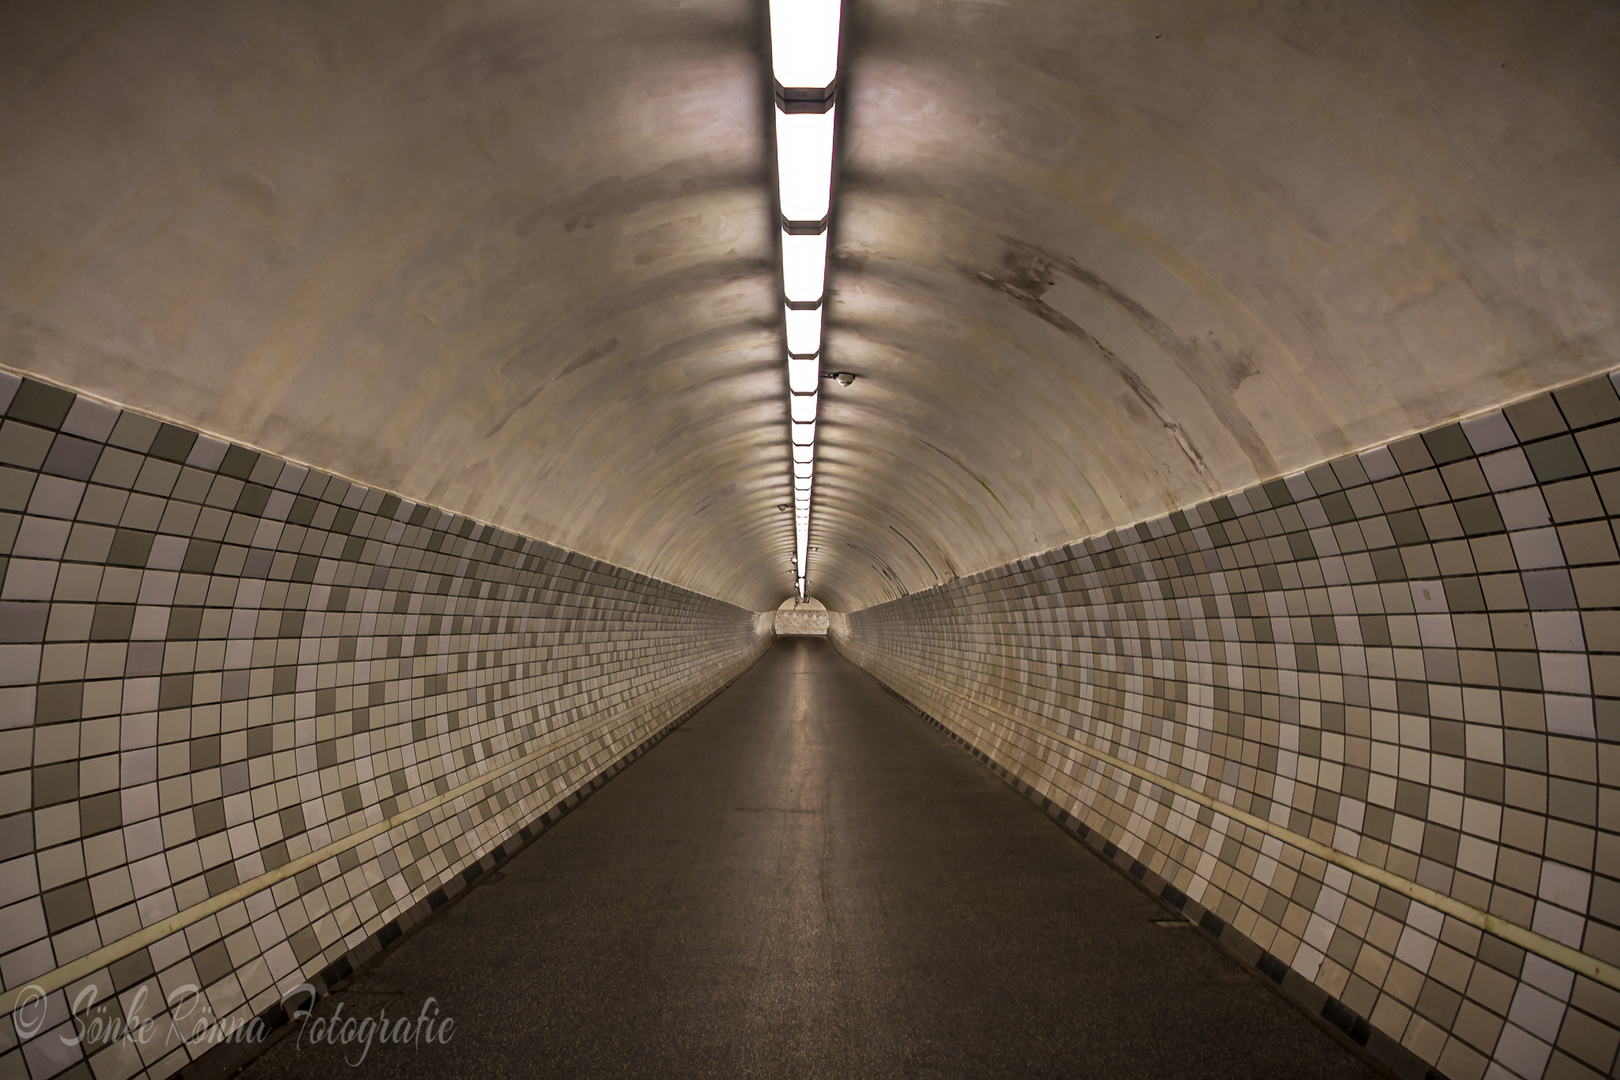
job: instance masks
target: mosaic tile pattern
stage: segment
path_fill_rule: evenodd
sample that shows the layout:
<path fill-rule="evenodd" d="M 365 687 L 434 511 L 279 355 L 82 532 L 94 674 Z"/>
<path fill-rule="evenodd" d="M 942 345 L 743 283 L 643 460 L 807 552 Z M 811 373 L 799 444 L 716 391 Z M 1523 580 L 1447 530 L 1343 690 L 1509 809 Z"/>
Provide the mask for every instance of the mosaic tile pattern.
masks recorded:
<path fill-rule="evenodd" d="M 1620 395 L 1607 376 L 1289 476 L 1161 518 L 833 620 L 838 648 L 1107 845 L 1152 873 L 1324 994 L 1344 1030 L 1367 1024 L 1455 1079 L 1615 1076 L 1620 994 L 1049 738 L 1045 730 L 1099 750 L 1614 964 L 1620 957 Z M 1014 724 L 957 696 L 964 695 L 1030 722 Z"/>
<path fill-rule="evenodd" d="M 746 668 L 771 642 L 771 619 L 575 554 L 36 382 L 0 372 L 0 913 L 0 980 L 9 989 L 539 750 L 538 759 L 123 958 L 48 998 L 41 1027 L 19 1032 L 23 1010 L 0 1020 L 0 1076 L 168 1077 L 215 1046 L 212 1034 L 274 1008 L 281 994 L 397 924 L 524 827 L 604 773 Z M 94 985 L 97 1011 L 158 1025 L 160 1038 L 68 1047 L 58 1035 L 80 1030 L 69 1006 Z M 201 986 L 180 1029 L 163 1002 L 185 985 Z"/>
<path fill-rule="evenodd" d="M 830 613 L 824 610 L 804 610 L 782 609 L 774 612 L 774 632 L 780 636 L 824 636 L 828 634 Z"/>

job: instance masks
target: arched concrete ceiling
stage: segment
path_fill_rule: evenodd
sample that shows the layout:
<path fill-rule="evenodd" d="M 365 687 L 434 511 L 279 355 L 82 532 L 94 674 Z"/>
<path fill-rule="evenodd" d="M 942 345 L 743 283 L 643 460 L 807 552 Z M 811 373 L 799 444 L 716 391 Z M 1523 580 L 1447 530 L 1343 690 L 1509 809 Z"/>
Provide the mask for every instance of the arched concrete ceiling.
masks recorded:
<path fill-rule="evenodd" d="M 824 391 L 809 586 L 834 609 L 856 608 L 1142 518 L 1620 363 L 1620 5 L 1536 0 L 1302 3 L 848 0 L 826 365 L 861 377 Z M 764 4 L 464 0 L 387 4 L 169 2 L 13 4 L 0 11 L 0 361 L 761 610 L 791 591 L 788 454 L 767 133 Z"/>

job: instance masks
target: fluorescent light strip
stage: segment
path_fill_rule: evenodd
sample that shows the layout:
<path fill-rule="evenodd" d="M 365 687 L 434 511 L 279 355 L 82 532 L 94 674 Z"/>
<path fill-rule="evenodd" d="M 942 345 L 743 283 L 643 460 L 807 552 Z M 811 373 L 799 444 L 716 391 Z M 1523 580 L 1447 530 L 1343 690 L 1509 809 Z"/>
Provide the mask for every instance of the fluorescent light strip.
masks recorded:
<path fill-rule="evenodd" d="M 841 0 L 770 0 L 773 73 L 777 82 L 784 88 L 820 89 L 829 86 L 837 75 Z"/>
<path fill-rule="evenodd" d="M 824 229 L 814 234 L 781 233 L 783 272 L 786 299 L 793 302 L 816 302 L 822 300 L 825 284 L 825 267 L 828 232 Z"/>
<path fill-rule="evenodd" d="M 824 113 L 786 113 L 779 107 L 775 111 L 777 139 L 779 202 L 782 217 L 791 222 L 820 222 L 828 216 L 829 206 L 835 106 Z"/>
<path fill-rule="evenodd" d="M 806 595 L 808 540 L 823 322 L 832 167 L 837 113 L 830 96 L 838 73 L 841 0 L 769 0 L 773 74 L 788 107 L 779 102 L 775 111 L 779 210 L 786 225 L 781 232 L 783 285 L 789 375 L 794 509 L 796 588 L 801 597 Z"/>

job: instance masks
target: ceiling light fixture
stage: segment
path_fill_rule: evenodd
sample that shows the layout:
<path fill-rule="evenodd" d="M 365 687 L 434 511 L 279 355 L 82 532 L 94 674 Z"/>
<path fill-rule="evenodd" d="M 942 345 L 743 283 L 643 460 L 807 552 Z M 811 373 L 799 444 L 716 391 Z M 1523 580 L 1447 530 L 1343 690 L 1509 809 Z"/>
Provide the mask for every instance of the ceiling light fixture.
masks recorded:
<path fill-rule="evenodd" d="M 813 422 L 816 418 L 818 394 L 790 394 L 790 409 L 791 419 L 795 422 Z"/>
<path fill-rule="evenodd" d="M 819 356 L 799 357 L 790 356 L 787 361 L 789 388 L 791 393 L 816 393 L 819 374 Z"/>
<path fill-rule="evenodd" d="M 835 108 L 828 108 L 826 112 L 785 112 L 779 104 L 775 112 L 777 137 L 779 201 L 781 216 L 789 222 L 820 222 L 827 218 L 830 206 L 830 190 Z"/>
<path fill-rule="evenodd" d="M 784 229 L 781 234 L 784 288 L 786 299 L 791 303 L 819 303 L 824 293 L 826 252 L 828 234 L 825 229 L 814 233 L 794 233 Z"/>
<path fill-rule="evenodd" d="M 829 234 L 841 9 L 841 0 L 769 0 L 772 65 L 775 82 L 775 125 L 785 333 L 788 356 L 794 505 L 796 587 L 801 598 L 805 596 L 812 479 Z"/>
<path fill-rule="evenodd" d="M 837 70 L 841 3 L 837 0 L 770 0 L 773 75 L 782 88 L 827 88 L 834 80 Z"/>
<path fill-rule="evenodd" d="M 819 305 L 808 309 L 784 307 L 788 353 L 799 356 L 808 356 L 820 353 L 822 309 Z"/>

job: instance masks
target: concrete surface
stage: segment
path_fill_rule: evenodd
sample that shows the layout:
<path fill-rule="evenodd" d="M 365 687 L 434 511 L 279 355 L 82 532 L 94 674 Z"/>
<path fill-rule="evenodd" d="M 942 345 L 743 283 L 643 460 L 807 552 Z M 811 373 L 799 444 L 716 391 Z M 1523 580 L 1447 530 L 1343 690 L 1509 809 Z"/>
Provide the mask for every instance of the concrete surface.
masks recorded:
<path fill-rule="evenodd" d="M 920 1077 L 1348 1077 L 1368 1074 L 1343 1048 L 1191 930 L 1155 925 L 1166 912 L 818 639 L 782 640 L 750 672 L 613 782 L 351 985 L 322 1003 L 317 1014 L 417 1016 L 429 995 L 456 1024 L 447 1046 L 373 1046 L 357 1076 Z M 297 1042 L 296 1030 L 247 1070 L 251 1080 L 343 1074 L 343 1048 Z"/>
<path fill-rule="evenodd" d="M 826 368 L 860 375 L 823 402 L 809 585 L 834 611 L 856 608 L 1170 510 L 1614 365 L 1620 345 L 1620 8 L 1606 0 L 1373 0 L 1352 4 L 1292 3 L 849 0 Z M 0 9 L 0 361 L 753 608 L 768 611 L 792 590 L 788 447 L 770 168 L 763 1 L 365 4 L 65 1 Z"/>

